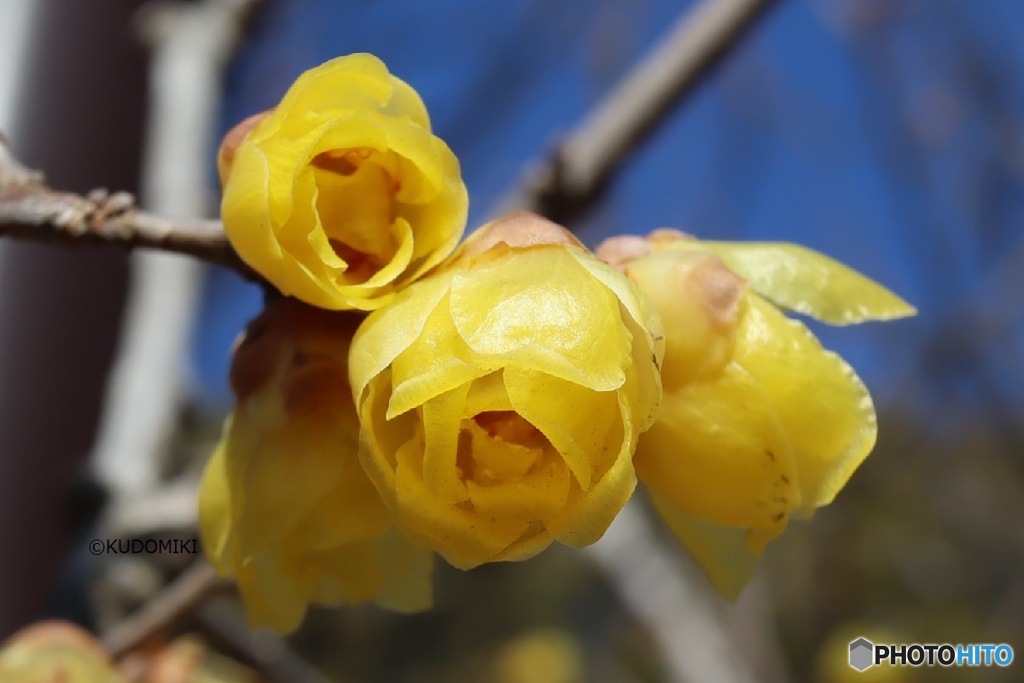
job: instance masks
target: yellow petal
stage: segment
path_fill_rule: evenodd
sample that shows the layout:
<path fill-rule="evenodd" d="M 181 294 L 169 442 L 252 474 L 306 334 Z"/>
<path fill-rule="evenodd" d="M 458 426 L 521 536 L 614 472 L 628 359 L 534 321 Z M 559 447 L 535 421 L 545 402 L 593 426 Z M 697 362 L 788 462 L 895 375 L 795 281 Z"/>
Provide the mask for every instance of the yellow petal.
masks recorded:
<path fill-rule="evenodd" d="M 419 423 L 419 416 L 414 412 L 407 412 L 390 420 L 386 419 L 391 371 L 389 367 L 366 387 L 360 409 L 361 423 L 359 457 L 363 468 L 389 508 L 395 508 L 397 453 L 406 443 L 415 440 L 422 441 L 422 429 Z"/>
<path fill-rule="evenodd" d="M 300 423 L 282 429 L 261 433 L 256 448 L 239 449 L 236 439 L 229 435 L 226 454 L 228 477 L 233 488 L 246 491 L 241 503 L 242 509 L 236 529 L 244 555 L 257 553 L 287 533 L 336 486 L 343 471 L 340 465 L 344 457 L 356 449 L 348 433 L 336 431 L 326 426 Z M 240 412 L 232 423 L 232 431 L 257 430 L 257 426 L 249 424 Z"/>
<path fill-rule="evenodd" d="M 428 114 L 418 94 L 403 81 L 389 74 L 385 65 L 375 56 L 363 52 L 335 58 L 300 75 L 274 112 L 280 125 L 293 125 L 311 111 L 331 111 L 368 108 L 381 110 L 394 117 L 406 119 L 414 125 L 430 130 Z"/>
<path fill-rule="evenodd" d="M 537 370 L 600 391 L 614 390 L 624 382 L 623 368 L 630 362 L 630 334 L 621 321 L 618 301 L 612 292 L 594 279 L 561 245 L 511 251 L 499 257 L 476 263 L 472 269 L 456 273 L 452 283 L 449 303 L 453 322 L 459 333 L 473 351 L 483 356 L 502 359 L 506 365 Z"/>
<path fill-rule="evenodd" d="M 590 273 L 613 292 L 626 313 L 622 318 L 631 339 L 630 353 L 632 362 L 626 371 L 628 386 L 636 381 L 635 394 L 630 397 L 630 406 L 637 434 L 647 429 L 655 420 L 662 396 L 662 366 L 666 350 L 666 339 L 661 317 L 649 297 L 630 280 L 615 269 L 587 253 L 570 250 L 574 258 Z"/>
<path fill-rule="evenodd" d="M 606 444 L 618 446 L 617 453 L 606 452 L 601 454 L 611 461 L 599 479 L 584 493 L 574 480 L 570 490 L 569 501 L 564 510 L 557 516 L 545 521 L 546 528 L 561 542 L 574 547 L 582 547 L 594 543 L 601 538 L 613 520 L 634 492 L 637 480 L 633 462 L 636 434 L 626 396 L 617 396 L 621 418 L 613 421 L 612 431 Z"/>
<path fill-rule="evenodd" d="M 665 353 L 662 376 L 667 391 L 697 380 L 702 380 L 719 371 L 728 360 L 733 347 L 735 326 L 742 312 L 742 302 L 746 284 L 714 255 L 701 252 L 666 251 L 649 255 L 625 265 L 626 273 L 650 299 L 661 315 L 665 338 Z"/>
<path fill-rule="evenodd" d="M 388 194 L 387 187 L 390 181 L 385 171 L 375 162 L 373 155 L 369 160 L 356 166 L 352 172 L 346 175 L 312 166 L 317 192 L 317 212 L 325 235 L 356 250 L 376 258 L 379 263 L 386 263 L 394 254 L 396 246 L 388 229 L 391 223 L 392 202 Z"/>
<path fill-rule="evenodd" d="M 301 74 L 285 94 L 277 108 L 272 113 L 269 125 L 279 126 L 294 125 L 312 112 L 325 112 L 368 109 L 375 110 L 385 105 L 392 94 L 391 78 L 385 65 L 375 56 L 363 52 L 335 58 Z M 263 134 L 264 126 L 259 126 L 256 131 L 258 136 Z M 402 93 L 403 100 L 408 96 Z"/>
<path fill-rule="evenodd" d="M 830 502 L 874 447 L 877 431 L 875 413 L 870 394 L 852 368 L 835 353 L 825 350 L 805 326 L 798 321 L 787 318 L 770 304 L 752 295 L 748 304 L 748 310 L 737 331 L 736 359 L 765 389 L 793 449 L 804 515 Z"/>
<path fill-rule="evenodd" d="M 436 306 L 426 322 L 418 338 L 392 362 L 392 379 L 394 390 L 389 405 L 387 417 L 391 418 L 423 404 L 434 397 L 463 385 L 468 385 L 474 380 L 488 373 L 500 365 L 496 360 L 483 358 L 473 352 L 453 328 L 447 298 L 443 298 Z"/>
<path fill-rule="evenodd" d="M 432 130 L 428 113 L 422 100 L 414 89 L 402 80 L 391 75 L 392 95 L 384 111 L 393 116 L 400 118 L 405 118 L 414 125 L 418 126 L 428 131 Z"/>
<path fill-rule="evenodd" d="M 635 323 L 636 328 L 643 331 L 643 339 L 648 348 L 648 352 L 656 357 L 655 365 L 660 366 L 664 354 L 665 342 L 662 320 L 649 298 L 628 278 L 622 277 L 621 273 L 607 264 L 595 258 L 590 253 L 576 250 L 568 250 L 575 260 L 599 281 L 612 291 L 629 316 L 624 316 L 627 322 Z M 635 328 L 630 324 L 630 330 Z"/>
<path fill-rule="evenodd" d="M 316 573 L 315 589 L 310 599 L 329 605 L 364 602 L 372 599 L 379 593 L 384 582 L 386 568 L 379 566 L 374 549 L 374 538 L 319 552 L 306 559 L 305 564 Z"/>
<path fill-rule="evenodd" d="M 365 474 L 355 452 L 339 455 L 343 459 L 342 472 L 337 485 L 318 502 L 297 527 L 288 533 L 288 540 L 309 551 L 322 551 L 382 536 L 391 525 L 391 517 L 377 491 Z"/>
<path fill-rule="evenodd" d="M 459 502 L 466 499 L 468 495 L 457 465 L 460 431 L 469 384 L 467 383 L 433 398 L 422 406 L 422 418 L 424 447 L 422 459 L 422 478 L 429 491 L 439 499 L 439 504 Z"/>
<path fill-rule="evenodd" d="M 235 164 L 225 187 L 221 212 L 224 219 L 225 230 L 235 249 L 247 264 L 275 281 L 282 292 L 307 301 L 322 298 L 321 288 L 305 267 L 284 250 L 275 233 L 267 197 L 267 185 L 270 175 L 270 167 L 260 150 L 253 145 L 243 144 L 239 149 Z"/>
<path fill-rule="evenodd" d="M 743 529 L 723 526 L 686 513 L 664 496 L 652 493 L 651 498 L 656 510 L 676 537 L 706 574 L 716 591 L 731 600 L 735 600 L 752 575 L 758 556 L 748 550 L 746 542 L 747 532 Z"/>
<path fill-rule="evenodd" d="M 432 576 L 434 559 L 433 554 L 412 544 L 395 529 L 374 542 L 375 563 L 385 569 L 385 580 L 374 599 L 377 604 L 395 610 L 405 612 L 415 612 L 429 609 L 433 603 Z"/>
<path fill-rule="evenodd" d="M 439 159 L 441 174 L 439 186 L 433 188 L 434 193 L 429 203 L 421 203 L 426 192 L 422 190 L 413 196 L 413 187 L 410 183 L 408 190 L 404 180 L 398 195 L 399 201 L 403 202 L 402 213 L 412 224 L 430 224 L 432 229 L 420 231 L 413 257 L 420 264 L 413 276 L 417 277 L 428 269 L 439 263 L 453 251 L 461 238 L 463 232 L 450 229 L 452 225 L 465 225 L 468 213 L 468 192 L 461 180 L 461 171 L 457 157 L 440 139 L 431 143 L 434 148 L 433 154 Z M 403 171 L 402 178 L 422 178 L 425 185 L 426 178 Z"/>
<path fill-rule="evenodd" d="M 378 375 L 387 367 L 420 336 L 430 315 L 447 292 L 451 275 L 430 278 L 419 282 L 402 291 L 389 305 L 372 313 L 359 327 L 354 338 L 349 360 L 350 378 L 354 399 L 358 406 L 362 394 L 370 380 Z"/>
<path fill-rule="evenodd" d="M 616 424 L 615 416 L 618 409 L 616 392 L 598 392 L 537 371 L 508 368 L 504 372 L 505 386 L 511 403 L 515 411 L 544 434 L 566 462 L 583 491 L 589 489 L 596 470 L 603 471 L 603 463 L 597 462 L 595 456 L 611 445 L 618 446 L 618 442 L 609 439 L 609 433 Z"/>
<path fill-rule="evenodd" d="M 398 450 L 398 465 L 395 473 L 396 489 L 396 509 L 400 522 L 409 529 L 430 539 L 434 547 L 449 563 L 458 568 L 468 569 L 489 561 L 504 548 L 521 536 L 529 528 L 529 523 L 511 520 L 478 516 L 469 506 L 442 503 L 432 494 L 423 481 L 421 459 L 422 445 L 414 440 Z"/>
<path fill-rule="evenodd" d="M 466 399 L 465 416 L 473 416 L 486 412 L 510 412 L 514 410 L 505 387 L 503 371 L 496 371 L 473 381 Z"/>
<path fill-rule="evenodd" d="M 222 441 L 207 463 L 198 489 L 198 522 L 200 537 L 206 555 L 221 575 L 229 575 L 232 570 L 233 557 L 231 552 L 232 522 L 231 488 L 228 481 L 225 447 Z"/>
<path fill-rule="evenodd" d="M 281 568 L 281 555 L 274 553 L 263 553 L 251 558 L 238 568 L 237 583 L 242 598 L 250 628 L 255 629 L 265 628 L 283 633 L 292 631 L 300 625 L 315 586 L 301 583 L 296 576 L 290 575 Z"/>
<path fill-rule="evenodd" d="M 889 320 L 915 315 L 916 309 L 888 289 L 828 256 L 799 245 L 788 243 L 682 242 L 717 254 L 732 269 L 745 278 L 753 289 L 780 306 L 808 315 L 829 324 L 844 325 L 873 320 Z"/>
<path fill-rule="evenodd" d="M 477 482 L 492 477 L 478 476 L 466 481 L 470 501 L 477 514 L 520 521 L 533 522 L 555 516 L 566 504 L 571 477 L 565 464 L 554 452 L 550 445 L 545 444 L 545 448 L 532 448 L 514 443 L 504 443 L 501 439 L 490 436 L 474 420 L 467 420 L 471 437 L 469 446 L 478 469 L 486 468 L 495 481 L 482 484 Z"/>
<path fill-rule="evenodd" d="M 733 361 L 713 381 L 693 383 L 665 395 L 656 425 L 640 437 L 635 459 L 638 476 L 650 488 L 690 514 L 731 526 L 781 530 L 789 513 L 799 506 L 798 472 L 791 445 L 769 394 L 744 368 Z"/>

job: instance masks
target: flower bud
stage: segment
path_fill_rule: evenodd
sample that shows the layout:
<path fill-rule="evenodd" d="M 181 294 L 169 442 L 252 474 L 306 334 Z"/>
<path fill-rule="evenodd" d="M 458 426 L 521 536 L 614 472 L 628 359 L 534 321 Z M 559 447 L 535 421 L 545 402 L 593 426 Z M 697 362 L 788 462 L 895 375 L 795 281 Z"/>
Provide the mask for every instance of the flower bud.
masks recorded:
<path fill-rule="evenodd" d="M 638 476 L 651 490 L 655 506 L 722 593 L 737 595 L 767 542 L 782 532 L 793 514 L 806 516 L 832 500 L 875 445 L 876 419 L 870 395 L 852 368 L 836 354 L 825 350 L 804 324 L 788 318 L 762 296 L 838 324 L 912 314 L 913 309 L 886 289 L 831 259 L 794 245 L 702 243 L 675 231 L 658 231 L 647 238 L 615 238 L 597 251 L 627 274 L 652 301 L 662 318 L 667 341 L 663 370 L 665 395 L 656 424 L 639 440 L 635 461 Z"/>
<path fill-rule="evenodd" d="M 392 526 L 390 514 L 363 471 L 357 458 L 359 428 L 348 382 L 348 349 L 357 321 L 354 315 L 317 310 L 289 299 L 279 299 L 252 324 L 234 354 L 231 381 L 238 400 L 222 440 L 208 464 L 200 488 L 200 529 L 205 551 L 221 574 L 236 578 L 252 625 L 286 631 L 296 628 L 310 602 L 337 604 L 370 600 L 401 610 L 425 609 L 430 603 L 430 555 L 410 545 Z"/>

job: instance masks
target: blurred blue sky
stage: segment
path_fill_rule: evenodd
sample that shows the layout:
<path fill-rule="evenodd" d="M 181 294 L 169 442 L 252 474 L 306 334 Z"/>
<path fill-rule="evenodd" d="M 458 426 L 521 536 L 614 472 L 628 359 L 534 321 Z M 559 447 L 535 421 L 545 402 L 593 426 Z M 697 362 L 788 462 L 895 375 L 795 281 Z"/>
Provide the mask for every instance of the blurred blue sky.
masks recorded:
<path fill-rule="evenodd" d="M 916 320 L 836 330 L 814 325 L 826 345 L 838 351 L 860 372 L 880 403 L 894 403 L 924 419 L 956 418 L 1002 410 L 1018 416 L 1024 404 L 1024 316 L 1024 106 L 1024 4 L 1017 0 L 782 0 L 690 101 L 686 102 L 630 159 L 593 212 L 576 229 L 591 247 L 607 235 L 673 226 L 706 238 L 796 241 L 832 255 L 891 287 L 920 308 Z M 271 107 L 300 72 L 337 55 L 362 51 L 376 54 L 424 96 L 436 131 L 458 154 L 471 196 L 470 229 L 482 222 L 530 161 L 542 155 L 596 103 L 691 4 L 658 0 L 508 0 L 501 2 L 386 0 L 370 3 L 329 0 L 267 0 L 228 78 L 221 133 L 249 114 Z M 230 341 L 259 308 L 260 294 L 225 272 L 212 275 L 194 356 L 201 393 L 212 405 L 228 405 L 226 362 Z"/>

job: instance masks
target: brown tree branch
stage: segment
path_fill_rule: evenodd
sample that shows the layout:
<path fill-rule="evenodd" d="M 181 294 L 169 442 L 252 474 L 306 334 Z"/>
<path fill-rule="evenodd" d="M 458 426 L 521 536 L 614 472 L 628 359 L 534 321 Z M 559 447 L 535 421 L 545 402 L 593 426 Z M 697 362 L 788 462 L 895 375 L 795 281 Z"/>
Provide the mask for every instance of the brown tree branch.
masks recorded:
<path fill-rule="evenodd" d="M 535 165 L 514 191 L 499 204 L 498 216 L 525 207 L 561 223 L 567 223 L 591 205 L 607 181 L 633 149 L 649 135 L 675 105 L 693 92 L 699 83 L 775 0 L 701 0 L 695 9 L 683 16 L 665 39 L 636 67 L 574 131 L 550 158 Z M 12 157 L 0 139 L 0 235 L 69 244 L 94 243 L 116 244 L 126 248 L 143 247 L 186 254 L 236 270 L 248 279 L 261 280 L 232 250 L 219 222 L 169 220 L 138 210 L 130 194 L 95 191 L 87 197 L 53 191 L 44 185 L 41 175 L 24 168 Z"/>
<path fill-rule="evenodd" d="M 187 569 L 153 599 L 148 602 L 134 615 L 120 623 L 102 637 L 106 649 L 115 660 L 156 636 L 163 634 L 187 621 L 199 607 L 213 594 L 230 585 L 218 576 L 213 566 L 201 558 Z"/>
<path fill-rule="evenodd" d="M 103 189 L 94 190 L 86 196 L 55 191 L 46 185 L 41 173 L 25 167 L 11 154 L 4 138 L 0 134 L 0 235 L 36 241 L 70 245 L 93 244 L 110 244 L 128 248 L 149 248 L 184 254 L 235 270 L 248 279 L 260 280 L 259 276 L 241 261 L 228 242 L 221 223 L 214 220 L 170 220 L 139 210 L 132 195 L 124 192 L 109 193 Z"/>

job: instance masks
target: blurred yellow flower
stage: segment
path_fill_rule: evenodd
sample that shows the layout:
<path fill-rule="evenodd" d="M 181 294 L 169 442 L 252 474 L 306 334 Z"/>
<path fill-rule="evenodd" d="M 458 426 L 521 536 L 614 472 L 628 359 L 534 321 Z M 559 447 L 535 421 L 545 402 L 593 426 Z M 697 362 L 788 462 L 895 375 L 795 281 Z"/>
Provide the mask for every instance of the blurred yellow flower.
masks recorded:
<path fill-rule="evenodd" d="M 585 678 L 585 658 L 580 644 L 567 632 L 550 628 L 538 628 L 518 636 L 503 645 L 496 655 L 493 679 L 498 683 L 577 683 Z"/>
<path fill-rule="evenodd" d="M 372 310 L 386 303 L 397 291 L 448 256 L 457 244 L 465 225 L 468 201 L 456 157 L 442 140 L 432 135 L 428 115 L 416 91 L 389 73 L 381 61 L 369 54 L 356 54 L 334 59 L 301 75 L 274 110 L 246 121 L 226 137 L 218 159 L 223 185 L 222 217 L 228 237 L 241 258 L 283 293 L 320 308 Z"/>
<path fill-rule="evenodd" d="M 230 378 L 238 401 L 223 438 L 207 466 L 200 489 L 200 531 L 205 551 L 222 575 L 236 578 L 252 626 L 288 631 L 298 626 L 310 602 L 337 604 L 371 600 L 394 609 L 413 611 L 431 606 L 431 554 L 412 546 L 392 525 L 391 516 L 362 469 L 357 456 L 359 428 L 347 377 L 347 354 L 357 320 L 352 314 L 320 311 L 290 299 L 279 299 L 251 324 L 234 357 Z"/>
<path fill-rule="evenodd" d="M 656 424 L 639 440 L 635 463 L 639 479 L 649 487 L 656 508 L 723 595 L 734 596 L 742 589 L 766 543 L 782 532 L 792 514 L 810 516 L 816 508 L 829 504 L 875 445 L 876 419 L 870 395 L 852 368 L 836 354 L 823 349 L 811 331 L 765 299 L 834 324 L 912 316 L 914 309 L 886 289 L 841 264 L 811 250 L 789 244 L 733 244 L 696 241 L 674 231 L 657 231 L 648 238 L 616 237 L 598 248 L 598 255 L 623 270 L 653 302 L 662 317 L 667 341 L 663 367 L 664 399 Z"/>
<path fill-rule="evenodd" d="M 526 559 L 556 540 L 577 547 L 597 541 L 635 488 L 632 455 L 638 435 L 652 423 L 660 397 L 661 330 L 656 314 L 626 278 L 588 253 L 563 229 L 534 215 L 519 212 L 478 230 L 443 269 L 400 293 L 389 306 L 368 316 L 353 341 L 350 357 L 353 394 L 362 423 L 360 456 L 367 472 L 403 529 L 457 567 L 468 568 L 490 561 Z"/>
<path fill-rule="evenodd" d="M 7 683 L 127 683 L 127 679 L 116 672 L 111 661 L 102 644 L 93 636 L 74 624 L 57 621 L 44 621 L 26 627 L 10 636 L 0 647 L 0 681 Z"/>

